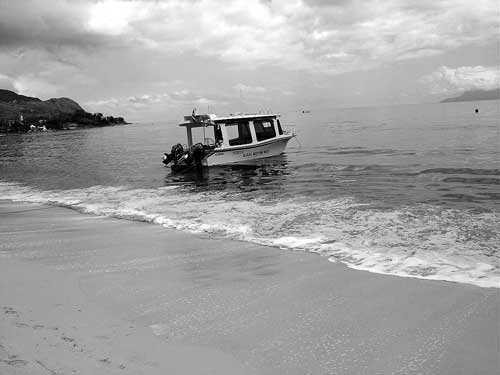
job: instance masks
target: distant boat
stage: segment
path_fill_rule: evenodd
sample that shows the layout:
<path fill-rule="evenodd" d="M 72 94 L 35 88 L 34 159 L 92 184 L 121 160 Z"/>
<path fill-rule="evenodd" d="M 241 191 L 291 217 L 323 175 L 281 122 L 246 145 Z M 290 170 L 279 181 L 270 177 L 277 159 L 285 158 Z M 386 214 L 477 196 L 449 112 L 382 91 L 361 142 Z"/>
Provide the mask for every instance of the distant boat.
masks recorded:
<path fill-rule="evenodd" d="M 247 164 L 252 161 L 281 154 L 284 150 L 289 140 L 296 136 L 294 128 L 284 131 L 279 120 L 279 114 L 250 114 L 232 115 L 225 117 L 218 117 L 212 114 L 206 114 L 198 115 L 193 112 L 192 116 L 184 116 L 184 122 L 179 125 L 186 128 L 187 136 L 187 146 L 177 144 L 173 146 L 170 153 L 165 153 L 163 157 L 163 164 L 171 166 L 172 170 L 179 171 L 196 166 L 201 167 L 242 163 Z M 203 142 L 193 144 L 192 128 L 203 128 Z"/>

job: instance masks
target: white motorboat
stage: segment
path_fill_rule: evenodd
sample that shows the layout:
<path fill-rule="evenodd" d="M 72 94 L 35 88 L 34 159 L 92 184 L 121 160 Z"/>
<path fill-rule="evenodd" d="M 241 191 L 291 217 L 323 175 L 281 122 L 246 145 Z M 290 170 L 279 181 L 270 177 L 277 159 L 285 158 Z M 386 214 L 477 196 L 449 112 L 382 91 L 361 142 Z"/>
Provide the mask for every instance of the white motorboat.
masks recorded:
<path fill-rule="evenodd" d="M 284 150 L 289 140 L 296 136 L 294 128 L 284 131 L 279 120 L 279 114 L 246 114 L 232 115 L 225 117 L 218 117 L 212 114 L 196 115 L 193 110 L 193 115 L 184 117 L 184 122 L 179 125 L 185 127 L 187 134 L 187 145 L 176 144 L 172 148 L 170 153 L 165 153 L 163 157 L 163 164 L 170 165 L 174 172 L 194 167 L 204 167 L 242 163 L 247 164 L 252 161 L 281 154 Z M 193 129 L 200 128 L 202 132 L 203 142 L 193 143 Z"/>

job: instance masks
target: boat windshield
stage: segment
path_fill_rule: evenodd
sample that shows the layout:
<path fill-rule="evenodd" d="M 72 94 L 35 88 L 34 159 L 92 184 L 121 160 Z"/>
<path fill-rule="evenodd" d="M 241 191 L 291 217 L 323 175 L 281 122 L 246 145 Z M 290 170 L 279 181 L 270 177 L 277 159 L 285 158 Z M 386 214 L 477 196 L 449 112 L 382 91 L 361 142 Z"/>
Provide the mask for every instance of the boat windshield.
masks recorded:
<path fill-rule="evenodd" d="M 262 119 L 260 120 L 254 120 L 253 123 L 255 130 L 257 141 L 261 141 L 276 137 L 276 132 L 274 126 L 273 120 L 271 119 Z"/>

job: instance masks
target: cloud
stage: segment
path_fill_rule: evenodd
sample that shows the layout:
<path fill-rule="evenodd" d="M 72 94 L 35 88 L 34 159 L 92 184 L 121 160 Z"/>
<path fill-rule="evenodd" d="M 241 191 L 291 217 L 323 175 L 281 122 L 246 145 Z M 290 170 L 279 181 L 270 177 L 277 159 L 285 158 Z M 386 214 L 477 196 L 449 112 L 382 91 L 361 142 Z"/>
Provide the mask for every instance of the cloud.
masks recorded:
<path fill-rule="evenodd" d="M 378 0 L 141 0 L 0 0 L 0 73 L 0 85 L 40 97 L 69 96 L 92 107 L 145 113 L 147 109 L 172 113 L 172 108 L 184 109 L 192 105 L 216 105 L 220 109 L 223 103 L 235 106 L 260 107 L 274 100 L 273 105 L 317 100 L 311 98 L 339 99 L 352 97 L 355 91 L 362 93 L 354 101 L 378 99 L 380 92 L 396 91 L 403 87 L 408 90 L 422 74 L 444 64 L 456 66 L 482 64 L 486 70 L 492 70 L 493 48 L 498 41 L 498 0 L 387 0 L 382 2 Z M 434 76 L 421 80 L 432 90 L 459 90 L 467 85 L 484 86 L 489 78 L 475 79 L 469 77 L 485 73 L 442 67 Z M 477 54 L 465 56 L 472 48 Z"/>
<path fill-rule="evenodd" d="M 100 45 L 104 42 L 104 38 L 96 33 L 90 33 L 85 30 L 84 23 L 88 13 L 88 3 L 80 0 L 69 1 L 61 0 L 51 0 L 50 4 L 45 1 L 36 0 L 8 1 L 2 0 L 0 4 L 0 49 L 25 47 L 46 49 L 66 47 L 77 48 L 88 48 Z"/>
<path fill-rule="evenodd" d="M 115 36 L 123 34 L 131 30 L 130 23 L 145 19 L 150 15 L 150 7 L 143 2 L 139 1 L 104 0 L 100 1 L 90 6 L 89 13 L 89 18 L 86 23 L 87 29 L 94 32 Z"/>
<path fill-rule="evenodd" d="M 151 95 L 145 94 L 141 96 L 133 96 L 126 99 L 131 103 L 136 104 L 149 105 L 149 104 L 161 102 L 164 98 L 169 98 L 168 94 L 156 95 Z"/>
<path fill-rule="evenodd" d="M 143 111 L 157 109 L 164 109 L 173 106 L 212 105 L 219 103 L 224 103 L 224 98 L 217 98 L 208 96 L 200 92 L 196 93 L 186 89 L 170 92 L 169 93 L 153 94 L 145 94 L 137 96 L 123 97 L 118 98 L 113 97 L 96 100 L 88 101 L 84 103 L 91 111 L 114 111 L 119 110 L 128 114 L 134 115 L 136 111 Z"/>
<path fill-rule="evenodd" d="M 500 87 L 500 68 L 493 66 L 488 67 L 480 66 L 465 66 L 454 68 L 443 66 L 436 71 L 421 78 L 421 82 L 429 86 L 431 93 L 436 94 L 442 94 L 452 92 L 456 92 L 474 89 L 482 89 L 486 90 Z"/>
<path fill-rule="evenodd" d="M 35 96 L 44 99 L 57 96 L 71 96 L 71 88 L 76 87 L 91 87 L 99 82 L 94 77 L 88 74 L 79 64 L 74 64 L 67 60 L 68 56 L 60 55 L 55 55 L 49 52 L 41 50 L 26 49 L 22 50 L 15 54 L 0 55 L 0 71 L 6 72 L 7 79 L 0 80 L 0 88 L 9 88 L 13 89 L 19 93 L 25 95 Z"/>
<path fill-rule="evenodd" d="M 34 74 L 26 74 L 18 77 L 14 80 L 13 84 L 15 91 L 24 95 L 33 96 L 37 97 L 42 96 L 42 98 L 59 96 L 61 93 L 61 87 L 57 84 L 38 76 Z"/>
<path fill-rule="evenodd" d="M 268 92 L 268 91 L 265 87 L 257 86 L 251 86 L 240 83 L 239 83 L 234 86 L 234 89 L 242 93 L 243 94 L 258 95 L 263 94 Z"/>
<path fill-rule="evenodd" d="M 13 91 L 15 89 L 12 78 L 6 75 L 0 73 L 0 88 L 1 88 Z"/>
<path fill-rule="evenodd" d="M 120 111 L 128 114 L 137 111 L 149 110 L 158 104 L 165 105 L 169 99 L 169 94 L 145 94 L 139 96 L 119 97 L 121 98 L 112 97 L 96 100 L 88 101 L 84 103 L 92 112 L 99 112 Z"/>
<path fill-rule="evenodd" d="M 326 65 L 334 70 L 364 70 L 402 60 L 414 59 L 436 55 L 465 45 L 486 43 L 496 39 L 496 31 L 497 23 L 495 5 L 493 1 L 483 1 L 479 0 L 472 8 L 470 2 L 463 1 L 449 2 L 445 1 L 425 2 L 388 1 L 382 2 L 352 2 L 335 6 L 324 6 L 318 16 L 313 35 L 323 46 L 316 43 L 315 50 Z"/>
<path fill-rule="evenodd" d="M 115 98 L 106 98 L 108 99 L 104 99 L 92 101 L 88 101 L 84 104 L 90 107 L 97 108 L 101 107 L 108 108 L 115 108 L 119 105 L 119 100 Z"/>
<path fill-rule="evenodd" d="M 326 73 L 338 73 L 369 69 L 396 61 L 433 56 L 465 45 L 482 44 L 497 40 L 498 20 L 497 1 L 491 0 L 421 1 L 417 3 L 409 0 L 366 1 L 280 0 L 267 1 L 257 0 L 202 0 L 189 2 L 177 0 L 161 1 L 120 0 L 74 1 L 56 0 L 48 7 L 46 1 L 28 0 L 22 2 L 12 1 L 2 2 L 0 16 L 0 47 L 30 45 L 37 48 L 58 48 L 63 45 L 79 48 L 130 48 L 132 53 L 137 47 L 155 49 L 161 54 L 182 55 L 187 54 L 213 58 L 246 69 L 266 65 L 277 66 L 284 69 Z"/>
<path fill-rule="evenodd" d="M 214 1 L 202 1 L 188 4 L 176 2 L 165 3 L 157 9 L 156 18 L 149 19 L 145 29 L 138 23 L 137 28 L 143 36 L 153 39 L 163 48 L 169 48 L 173 51 L 192 51 L 205 56 L 216 56 L 226 62 L 246 67 L 268 64 L 291 70 L 304 70 L 312 72 L 335 73 L 368 69 L 399 60 L 412 59 L 436 55 L 463 45 L 486 42 L 497 38 L 497 14 L 495 1 L 477 0 L 472 8 L 469 1 L 425 1 L 416 5 L 409 1 L 361 1 L 313 2 L 281 0 L 269 2 L 241 0 L 222 7 Z M 185 20 L 189 20 L 189 27 L 185 28 Z"/>

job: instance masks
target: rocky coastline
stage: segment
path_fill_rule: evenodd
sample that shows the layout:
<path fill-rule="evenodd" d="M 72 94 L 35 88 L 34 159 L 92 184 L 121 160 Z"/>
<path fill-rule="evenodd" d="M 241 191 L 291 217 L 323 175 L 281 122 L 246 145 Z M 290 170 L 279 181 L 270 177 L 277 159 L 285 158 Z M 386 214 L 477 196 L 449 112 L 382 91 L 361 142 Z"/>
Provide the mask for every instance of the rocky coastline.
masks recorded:
<path fill-rule="evenodd" d="M 125 124 L 127 123 L 123 117 L 105 116 L 101 113 L 90 113 L 84 110 L 78 103 L 71 99 L 67 98 L 54 98 L 43 101 L 38 98 L 21 95 L 9 90 L 0 89 L 0 133 L 10 133 L 8 132 L 20 133 L 34 131 L 57 130 L 61 130 L 85 127 L 95 127 Z"/>

